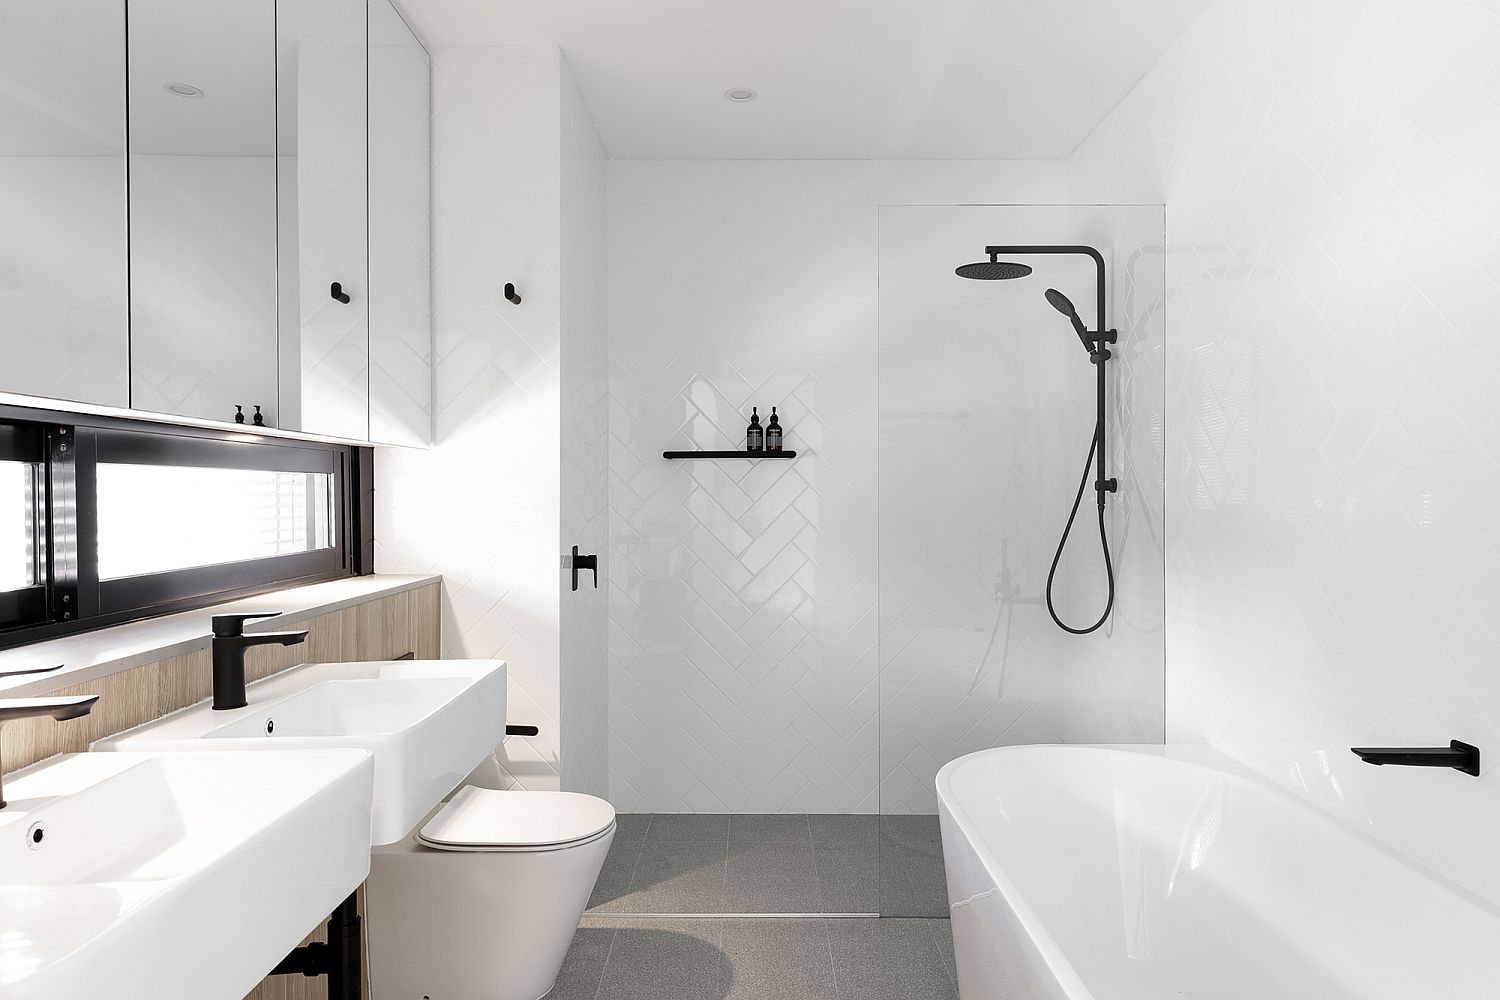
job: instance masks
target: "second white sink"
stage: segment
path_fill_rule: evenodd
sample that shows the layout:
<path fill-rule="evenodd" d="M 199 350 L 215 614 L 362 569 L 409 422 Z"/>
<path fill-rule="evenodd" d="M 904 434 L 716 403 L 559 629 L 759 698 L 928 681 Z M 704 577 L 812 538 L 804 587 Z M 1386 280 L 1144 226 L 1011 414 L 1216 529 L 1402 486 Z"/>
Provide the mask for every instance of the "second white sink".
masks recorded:
<path fill-rule="evenodd" d="M 95 753 L 58 756 L 19 772 L 7 784 L 8 806 L 0 812 L 0 996 L 10 1000 L 59 1000 L 89 997 L 135 1000 L 190 996 L 210 1000 L 241 998 L 367 876 L 370 860 L 365 834 L 372 786 L 369 754 L 347 751 L 251 755 Z"/>
<path fill-rule="evenodd" d="M 504 738 L 506 678 L 503 660 L 437 660 L 308 664 L 249 685 L 247 708 L 214 712 L 209 700 L 93 745 L 96 750 L 168 751 L 173 750 L 228 751 L 236 750 L 358 748 L 374 755 L 373 846 L 399 841 L 440 800 L 463 780 Z"/>

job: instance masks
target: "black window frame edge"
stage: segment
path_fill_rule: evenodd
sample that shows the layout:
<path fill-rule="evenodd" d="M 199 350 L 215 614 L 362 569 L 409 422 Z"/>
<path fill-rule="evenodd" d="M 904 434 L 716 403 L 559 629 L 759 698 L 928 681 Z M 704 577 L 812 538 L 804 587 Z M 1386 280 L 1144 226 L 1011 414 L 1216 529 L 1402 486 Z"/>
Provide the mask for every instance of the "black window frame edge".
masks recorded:
<path fill-rule="evenodd" d="M 259 435 L 249 429 L 199 427 L 0 403 L 0 458 L 10 452 L 40 455 L 45 483 L 41 490 L 40 529 L 44 551 L 43 584 L 25 590 L 34 612 L 39 602 L 46 621 L 0 629 L 1 650 L 186 611 L 282 589 L 373 573 L 373 487 L 374 447 Z M 334 546 L 330 549 L 101 581 L 98 572 L 97 517 L 97 466 L 101 460 L 154 464 L 333 473 L 336 513 Z M 19 435 L 4 430 L 21 425 Z"/>

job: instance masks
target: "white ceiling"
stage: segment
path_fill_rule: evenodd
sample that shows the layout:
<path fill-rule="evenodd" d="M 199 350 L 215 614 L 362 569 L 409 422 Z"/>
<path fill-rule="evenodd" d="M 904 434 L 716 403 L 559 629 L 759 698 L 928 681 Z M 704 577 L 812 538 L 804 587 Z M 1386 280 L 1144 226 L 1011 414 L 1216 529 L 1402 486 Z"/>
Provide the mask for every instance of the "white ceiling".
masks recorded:
<path fill-rule="evenodd" d="M 565 51 L 610 156 L 617 158 L 1053 158 L 1067 156 L 1177 38 L 1209 0 L 734 0 L 404 0 L 403 6 L 429 46 L 453 44 L 556 44 Z M 759 100 L 736 106 L 722 97 L 728 87 L 754 87 Z"/>

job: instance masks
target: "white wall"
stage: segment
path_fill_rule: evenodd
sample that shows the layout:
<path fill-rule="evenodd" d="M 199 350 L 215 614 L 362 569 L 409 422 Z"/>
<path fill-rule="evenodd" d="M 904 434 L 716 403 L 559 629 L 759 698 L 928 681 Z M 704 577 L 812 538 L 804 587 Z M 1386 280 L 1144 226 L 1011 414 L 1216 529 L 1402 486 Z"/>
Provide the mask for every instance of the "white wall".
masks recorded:
<path fill-rule="evenodd" d="M 1079 240 L 1102 250 L 1108 267 L 1108 320 L 1119 332 L 1111 351 L 1107 408 L 1108 475 L 1119 480 L 1119 490 L 1107 500 L 1106 517 L 1116 590 L 1113 614 L 1101 629 L 1087 636 L 1071 636 L 1064 642 L 1063 741 L 1072 743 L 1161 742 L 1165 732 L 1165 669 L 1164 567 L 1166 546 L 1164 418 L 1165 402 L 1165 216 L 1161 205 L 1074 209 Z M 1107 600 L 1107 580 L 1102 567 L 1096 516 L 1086 495 L 1058 573 L 1066 582 L 1062 604 L 1064 620 L 1076 625 L 1096 621 Z M 1081 472 L 1078 441 L 1062 444 L 1073 489 Z M 1056 512 L 1047 515 L 1050 531 L 1058 531 Z M 1082 302 L 1075 302 L 1085 317 L 1092 315 Z"/>
<path fill-rule="evenodd" d="M 561 135 L 559 106 L 560 52 L 545 47 L 439 48 L 433 54 L 435 427 L 431 450 L 385 449 L 377 463 L 376 556 L 378 572 L 433 572 L 443 574 L 442 656 L 504 658 L 509 664 L 509 720 L 541 728 L 537 738 L 507 740 L 502 762 L 512 783 L 532 790 L 559 786 L 560 666 L 560 298 Z M 524 302 L 514 307 L 501 296 L 505 281 L 516 283 Z"/>
<path fill-rule="evenodd" d="M 881 808 L 877 575 L 878 287 L 879 205 L 1064 202 L 1063 173 L 1052 163 L 791 161 L 614 161 L 609 166 L 611 617 L 610 654 L 610 796 L 626 810 L 873 811 Z M 750 405 L 781 407 L 795 462 L 665 462 L 663 449 L 741 447 Z M 909 730 L 893 724 L 886 759 L 899 764 Z M 1154 704 L 1160 705 L 1160 636 L 1156 643 Z"/>
<path fill-rule="evenodd" d="M 608 791 L 608 356 L 607 352 L 608 288 L 606 234 L 606 159 L 604 149 L 565 60 L 561 85 L 561 230 L 562 234 L 561 389 L 561 552 L 578 545 L 582 554 L 599 554 L 601 563 L 597 590 L 592 574 L 583 573 L 578 591 L 563 594 L 561 624 L 562 787 L 605 797 Z"/>
<path fill-rule="evenodd" d="M 958 756 L 1002 744 L 1162 741 L 1163 662 L 1160 437 L 1145 432 L 1161 409 L 1160 335 L 1153 351 L 1150 317 L 1132 309 L 1131 280 L 1145 280 L 1138 260 L 1160 262 L 1163 232 L 1160 206 L 888 206 L 880 209 L 879 620 L 881 812 L 934 812 L 937 769 Z M 1016 281 L 959 281 L 953 266 L 980 258 L 990 244 L 1086 244 L 1100 249 L 1109 264 L 1105 321 L 1121 329 L 1107 372 L 1109 428 L 1107 474 L 1121 482 L 1105 514 L 1118 588 L 1113 614 L 1098 633 L 1070 636 L 1054 624 L 1045 605 L 1049 570 L 1079 485 L 1094 428 L 1096 371 L 1071 328 L 1041 295 L 1050 286 L 1068 295 L 1092 329 L 1096 324 L 1096 266 L 1083 254 L 1016 256 L 1035 270 Z M 1086 490 L 1052 589 L 1057 613 L 1074 628 L 1097 622 L 1109 599 L 1092 488 Z"/>
<path fill-rule="evenodd" d="M 1500 775 L 1364 766 L 1347 749 L 1359 745 L 1444 745 L 1451 738 L 1500 749 L 1500 640 L 1492 611 L 1500 595 L 1500 534 L 1488 512 L 1500 480 L 1500 451 L 1489 434 L 1496 372 L 1492 359 L 1500 208 L 1500 10 L 1474 2 L 1224 0 L 1203 17 L 1074 157 L 1078 199 L 1157 199 L 1168 204 L 1168 739 L 1208 742 L 1491 900 L 1500 901 Z"/>
<path fill-rule="evenodd" d="M 1007 743 L 1059 743 L 1062 735 L 1065 636 L 1052 624 L 1042 603 L 1049 563 L 1078 477 L 1092 423 L 1093 370 L 1068 324 L 1041 295 L 1048 285 L 1064 289 L 1093 314 L 1093 268 L 1083 256 L 1034 257 L 1035 273 L 1014 281 L 960 281 L 954 267 L 983 259 L 989 243 L 1075 243 L 1068 211 L 1043 207 L 887 206 L 880 208 L 878 458 L 880 812 L 936 812 L 934 778 L 941 765 L 965 753 Z"/>

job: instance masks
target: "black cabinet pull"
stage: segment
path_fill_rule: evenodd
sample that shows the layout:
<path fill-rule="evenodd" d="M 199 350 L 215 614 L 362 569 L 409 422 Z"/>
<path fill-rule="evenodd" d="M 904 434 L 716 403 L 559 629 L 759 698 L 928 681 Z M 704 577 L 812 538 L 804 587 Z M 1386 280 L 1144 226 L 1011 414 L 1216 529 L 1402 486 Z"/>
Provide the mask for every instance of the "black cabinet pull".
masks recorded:
<path fill-rule="evenodd" d="M 346 305 L 350 302 L 350 296 L 343 289 L 341 282 L 334 281 L 330 287 L 330 297 Z"/>
<path fill-rule="evenodd" d="M 580 555 L 578 546 L 574 545 L 572 549 L 571 570 L 571 589 L 576 592 L 579 588 L 578 579 L 581 570 L 589 570 L 593 575 L 594 590 L 598 588 L 598 554 Z"/>
<path fill-rule="evenodd" d="M 525 736 L 530 737 L 538 735 L 539 731 L 537 726 L 515 724 L 517 725 L 508 724 L 506 727 L 506 736 Z"/>

